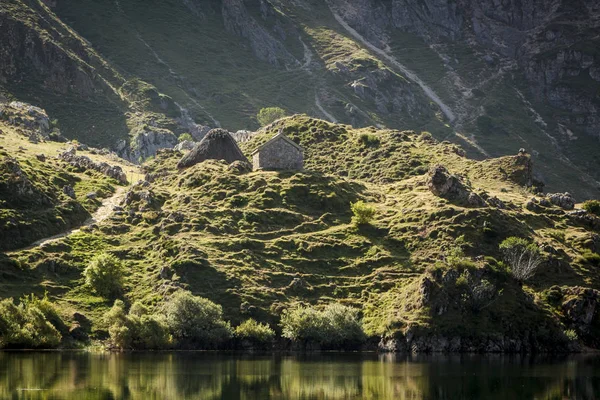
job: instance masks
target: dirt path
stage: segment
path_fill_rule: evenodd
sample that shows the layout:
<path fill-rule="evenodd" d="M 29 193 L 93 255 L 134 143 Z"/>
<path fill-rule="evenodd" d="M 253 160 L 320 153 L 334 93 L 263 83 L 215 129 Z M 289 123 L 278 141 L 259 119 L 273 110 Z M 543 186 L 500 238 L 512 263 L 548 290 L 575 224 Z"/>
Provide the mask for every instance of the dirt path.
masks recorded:
<path fill-rule="evenodd" d="M 316 95 L 315 93 L 315 104 L 318 109 L 326 118 L 330 120 L 330 122 L 337 123 L 337 119 L 335 117 L 325 110 L 323 106 L 321 105 L 320 100 L 317 93 Z"/>
<path fill-rule="evenodd" d="M 119 186 L 113 195 L 109 198 L 103 199 L 102 204 L 95 212 L 78 227 L 50 237 L 43 238 L 24 248 L 10 251 L 13 252 L 17 252 L 34 248 L 60 239 L 68 236 L 81 230 L 81 228 L 96 224 L 108 218 L 112 214 L 114 206 L 118 206 L 127 193 L 128 187 Z"/>
<path fill-rule="evenodd" d="M 432 88 L 427 85 L 417 74 L 410 70 L 402 64 L 394 57 L 389 54 L 385 51 L 377 47 L 371 43 L 342 19 L 338 14 L 331 10 L 332 13 L 337 22 L 352 36 L 372 51 L 389 62 L 399 70 L 410 80 L 417 84 L 421 88 L 428 98 L 438 105 L 451 123 L 456 119 L 456 117 L 452 110 L 441 99 Z"/>

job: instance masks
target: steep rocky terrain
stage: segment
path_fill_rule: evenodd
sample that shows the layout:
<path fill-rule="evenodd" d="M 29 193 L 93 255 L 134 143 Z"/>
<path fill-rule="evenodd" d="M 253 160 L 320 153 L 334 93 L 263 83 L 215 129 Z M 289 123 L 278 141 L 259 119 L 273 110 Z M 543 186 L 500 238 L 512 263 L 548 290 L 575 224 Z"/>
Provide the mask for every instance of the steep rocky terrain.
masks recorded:
<path fill-rule="evenodd" d="M 430 131 L 437 139 L 460 143 L 473 158 L 512 154 L 523 147 L 536 159 L 538 176 L 552 189 L 567 189 L 581 199 L 599 196 L 598 156 L 599 104 L 598 28 L 600 11 L 595 1 L 547 1 L 493 2 L 429 0 L 416 4 L 400 0 L 318 1 L 298 0 L 182 0 L 149 5 L 143 1 L 68 1 L 10 0 L 0 5 L 0 23 L 11 33 L 1 39 L 0 87 L 4 97 L 24 100 L 49 109 L 65 136 L 82 138 L 88 144 L 110 146 L 134 162 L 152 155 L 160 148 L 173 146 L 181 133 L 190 132 L 200 139 L 209 127 L 222 127 L 232 131 L 257 128 L 255 116 L 260 107 L 279 106 L 291 113 L 303 113 L 359 127 L 372 126 Z"/>
<path fill-rule="evenodd" d="M 371 128 L 357 129 L 299 115 L 273 123 L 241 146 L 246 156 L 280 129 L 305 148 L 305 171 L 273 172 L 266 171 L 244 172 L 222 161 L 207 160 L 183 170 L 176 167 L 183 153 L 164 149 L 144 165 L 146 179 L 133 184 L 108 219 L 42 246 L 5 253 L 0 261 L 2 274 L 1 297 L 48 293 L 66 322 L 78 327 L 72 338 L 105 339 L 108 332 L 104 317 L 113 301 L 92 292 L 84 283 L 83 270 L 99 252 L 117 255 L 126 265 L 122 297 L 129 305 L 137 301 L 157 310 L 171 294 L 185 288 L 222 306 L 225 318 L 235 325 L 251 317 L 277 328 L 282 311 L 299 303 L 321 305 L 337 302 L 359 309 L 371 348 L 400 351 L 566 351 L 598 346 L 600 217 L 579 208 L 568 194 L 540 194 L 530 154 L 524 153 L 481 161 L 466 158 L 463 148 L 448 142 L 438 142 L 428 133 Z M 53 159 L 38 165 L 35 155 L 40 146 L 54 146 L 51 142 L 32 143 L 6 122 L 0 140 L 3 148 L 15 142 L 24 148 L 15 161 L 24 166 L 22 175 L 35 187 L 44 188 L 50 176 L 51 190 L 63 184 L 64 163 Z M 509 235 L 528 239 L 542 248 L 542 263 L 537 273 L 524 283 L 512 277 L 498 246 Z M 351 204 L 361 200 L 375 207 L 373 222 L 358 226 L 352 222 Z M 25 216 L 49 206 L 41 203 L 29 207 Z M 11 204 L 11 193 L 1 190 L 1 201 Z M 92 170 L 66 179 L 98 176 Z M 86 316 L 84 329 L 75 323 Z M 18 227 L 28 232 L 27 222 Z M 82 190 L 75 185 L 76 199 Z"/>

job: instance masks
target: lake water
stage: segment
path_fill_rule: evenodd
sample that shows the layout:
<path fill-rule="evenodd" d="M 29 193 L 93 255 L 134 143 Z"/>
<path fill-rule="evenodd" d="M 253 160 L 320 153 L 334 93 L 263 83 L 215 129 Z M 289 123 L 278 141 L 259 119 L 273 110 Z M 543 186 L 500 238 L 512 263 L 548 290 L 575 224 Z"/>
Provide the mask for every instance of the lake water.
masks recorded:
<path fill-rule="evenodd" d="M 98 354 L 82 352 L 0 352 L 0 399 L 241 399 L 536 399 L 600 399 L 600 356 L 578 356 L 557 358 L 490 355 L 424 356 L 414 357 L 368 354 L 274 355 L 238 355 L 200 352 L 159 353 Z"/>

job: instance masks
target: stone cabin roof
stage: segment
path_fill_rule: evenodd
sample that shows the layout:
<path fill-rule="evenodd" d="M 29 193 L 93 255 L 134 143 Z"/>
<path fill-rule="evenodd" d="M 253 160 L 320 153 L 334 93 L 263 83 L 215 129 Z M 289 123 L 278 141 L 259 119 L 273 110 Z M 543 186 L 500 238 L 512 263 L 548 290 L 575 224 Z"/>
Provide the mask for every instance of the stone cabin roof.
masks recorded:
<path fill-rule="evenodd" d="M 303 152 L 303 148 L 285 135 L 281 129 L 275 136 L 268 141 L 257 148 L 252 154 L 253 155 L 259 152 L 266 147 L 279 140 L 283 140 L 291 145 L 295 148 L 300 152 Z"/>

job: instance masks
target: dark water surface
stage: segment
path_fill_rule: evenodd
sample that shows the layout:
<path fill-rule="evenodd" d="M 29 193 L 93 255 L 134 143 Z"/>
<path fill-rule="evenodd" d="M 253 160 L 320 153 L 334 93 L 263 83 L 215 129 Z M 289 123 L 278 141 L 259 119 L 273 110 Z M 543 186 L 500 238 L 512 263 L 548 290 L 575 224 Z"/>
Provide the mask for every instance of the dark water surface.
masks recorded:
<path fill-rule="evenodd" d="M 0 352 L 0 398 L 9 399 L 284 399 L 600 399 L 600 355 L 576 356 L 556 358 L 489 355 L 425 356 L 414 357 L 368 354 L 274 355 L 238 355 L 200 352 L 172 353 L 99 354 L 82 352 Z"/>

